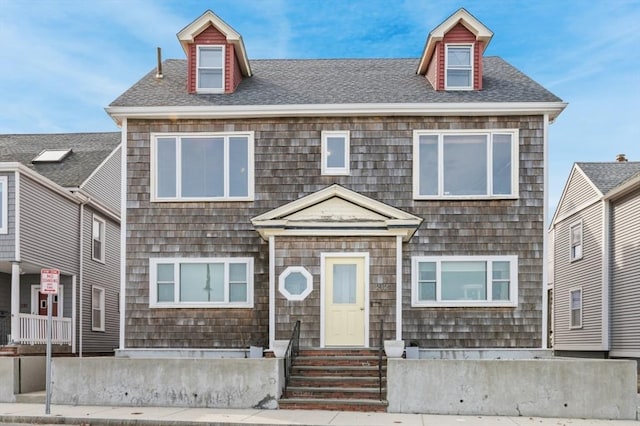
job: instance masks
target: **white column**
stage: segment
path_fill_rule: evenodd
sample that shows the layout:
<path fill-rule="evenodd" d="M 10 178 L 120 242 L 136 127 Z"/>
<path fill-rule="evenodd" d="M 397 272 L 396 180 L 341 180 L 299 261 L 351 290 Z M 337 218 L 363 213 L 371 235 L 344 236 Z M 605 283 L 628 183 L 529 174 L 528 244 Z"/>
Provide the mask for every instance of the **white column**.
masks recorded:
<path fill-rule="evenodd" d="M 396 236 L 396 340 L 402 340 L 402 242 L 403 244 L 402 236 Z"/>
<path fill-rule="evenodd" d="M 17 342 L 20 338 L 19 312 L 20 308 L 20 264 L 17 262 L 13 262 L 11 269 L 11 338 L 12 342 Z"/>
<path fill-rule="evenodd" d="M 276 316 L 275 313 L 275 236 L 270 236 L 269 239 L 269 349 L 273 350 L 275 338 L 275 330 L 276 326 L 275 321 Z"/>

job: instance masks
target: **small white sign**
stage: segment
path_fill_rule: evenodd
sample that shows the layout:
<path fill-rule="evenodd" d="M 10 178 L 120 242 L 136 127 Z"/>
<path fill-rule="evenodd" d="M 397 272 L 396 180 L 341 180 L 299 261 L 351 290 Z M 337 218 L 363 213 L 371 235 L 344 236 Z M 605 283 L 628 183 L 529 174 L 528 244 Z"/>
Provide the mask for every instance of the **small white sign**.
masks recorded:
<path fill-rule="evenodd" d="M 40 292 L 43 294 L 50 294 L 57 295 L 58 291 L 60 271 L 56 269 L 41 269 L 41 273 Z"/>

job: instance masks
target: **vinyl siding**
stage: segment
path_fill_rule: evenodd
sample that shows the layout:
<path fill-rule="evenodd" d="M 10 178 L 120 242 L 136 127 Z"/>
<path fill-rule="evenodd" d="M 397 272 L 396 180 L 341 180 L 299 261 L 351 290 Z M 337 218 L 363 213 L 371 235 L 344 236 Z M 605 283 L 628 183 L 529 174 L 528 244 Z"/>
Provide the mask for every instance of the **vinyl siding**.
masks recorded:
<path fill-rule="evenodd" d="M 56 268 L 67 274 L 77 274 L 79 259 L 79 240 L 78 236 L 79 222 L 79 207 L 74 203 L 44 187 L 28 177 L 21 175 L 20 186 L 20 202 L 21 260 L 45 267 Z"/>
<path fill-rule="evenodd" d="M 0 260 L 15 260 L 15 173 L 0 173 L 0 176 L 8 176 L 8 185 L 7 208 L 8 220 L 7 224 L 8 226 L 6 234 L 0 233 Z"/>
<path fill-rule="evenodd" d="M 119 225 L 104 216 L 97 214 L 99 218 L 105 220 L 105 262 L 101 263 L 92 259 L 92 227 L 94 210 L 85 207 L 83 225 L 83 287 L 82 332 L 83 336 L 82 349 L 83 353 L 94 352 L 110 353 L 119 345 L 119 324 L 120 260 L 120 242 Z M 92 331 L 92 286 L 97 286 L 105 289 L 105 331 Z"/>
<path fill-rule="evenodd" d="M 420 346 L 442 348 L 465 347 L 541 347 L 544 213 L 543 199 L 544 167 L 543 118 L 535 116 L 498 117 L 392 117 L 342 118 L 287 118 L 232 120 L 128 120 L 127 183 L 126 328 L 126 347 L 238 347 L 244 344 L 229 333 L 236 326 L 251 327 L 253 336 L 266 342 L 268 335 L 269 245 L 260 238 L 250 223 L 251 218 L 335 183 L 423 218 L 424 222 L 410 241 L 403 244 L 403 339 L 419 340 Z M 413 130 L 446 129 L 495 129 L 519 129 L 519 198 L 514 200 L 412 200 Z M 236 202 L 150 203 L 150 132 L 217 132 L 255 131 L 255 202 Z M 518 255 L 519 300 L 517 308 L 411 308 L 411 257 L 435 255 Z M 149 257 L 254 257 L 254 309 L 149 309 Z M 321 176 L 321 134 L 323 130 L 350 130 L 351 156 L 349 176 Z M 385 322 L 393 324 L 395 316 L 389 315 Z"/>
<path fill-rule="evenodd" d="M 560 206 L 558 206 L 558 217 L 568 214 L 574 210 L 577 207 L 590 200 L 598 198 L 600 196 L 585 176 L 574 166 L 574 171 L 570 177 L 570 180 L 565 190 Z"/>
<path fill-rule="evenodd" d="M 611 347 L 611 351 L 623 350 L 640 352 L 640 312 L 638 308 L 640 304 L 640 221 L 640 189 L 611 204 L 611 244 L 610 249 L 611 261 L 610 265 Z"/>
<path fill-rule="evenodd" d="M 603 243 L 602 239 L 603 207 L 601 201 L 564 220 L 555 226 L 555 243 L 554 266 L 555 270 L 554 291 L 554 345 L 556 349 L 571 349 L 602 350 L 602 257 Z M 582 287 L 582 329 L 570 329 L 570 290 L 578 287 Z M 582 219 L 583 247 L 583 258 L 570 263 L 570 226 Z"/>
<path fill-rule="evenodd" d="M 114 152 L 112 156 L 107 159 L 91 178 L 87 180 L 81 188 L 88 192 L 92 196 L 117 212 L 120 212 L 121 198 L 121 190 L 120 186 L 121 180 L 121 149 L 119 146 Z"/>

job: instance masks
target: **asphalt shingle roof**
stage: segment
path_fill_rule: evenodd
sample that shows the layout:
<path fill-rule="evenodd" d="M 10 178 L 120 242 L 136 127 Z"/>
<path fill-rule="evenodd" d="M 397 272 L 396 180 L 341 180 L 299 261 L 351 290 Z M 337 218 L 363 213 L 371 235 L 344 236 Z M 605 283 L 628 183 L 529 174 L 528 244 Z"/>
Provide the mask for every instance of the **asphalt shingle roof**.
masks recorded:
<path fill-rule="evenodd" d="M 64 187 L 77 187 L 87 179 L 91 174 L 108 156 L 119 144 L 121 139 L 121 132 L 107 132 L 103 133 L 42 134 L 0 135 L 0 162 L 19 162 Z M 32 163 L 32 160 L 44 149 L 72 149 L 72 153 L 59 163 Z"/>
<path fill-rule="evenodd" d="M 110 106 L 144 107 L 149 106 L 282 105 L 323 104 L 397 103 L 520 102 L 562 102 L 559 98 L 500 58 L 496 57 L 483 57 L 483 91 L 435 91 L 424 76 L 415 74 L 419 59 L 330 59 L 296 60 L 251 60 L 253 76 L 244 79 L 233 94 L 189 94 L 186 87 L 187 77 L 187 60 L 166 60 L 163 64 L 163 79 L 155 79 L 155 68 L 114 101 Z"/>
<path fill-rule="evenodd" d="M 619 186 L 640 173 L 640 162 L 580 162 L 576 163 L 599 190 L 604 194 Z"/>

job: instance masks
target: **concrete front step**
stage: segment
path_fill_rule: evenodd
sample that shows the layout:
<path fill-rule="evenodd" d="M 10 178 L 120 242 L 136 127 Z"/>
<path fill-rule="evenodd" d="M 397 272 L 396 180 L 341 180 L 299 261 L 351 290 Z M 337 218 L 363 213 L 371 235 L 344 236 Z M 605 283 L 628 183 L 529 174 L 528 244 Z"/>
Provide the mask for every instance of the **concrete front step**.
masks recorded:
<path fill-rule="evenodd" d="M 24 393 L 15 395 L 16 403 L 21 403 L 44 404 L 46 401 L 46 391 L 34 391 L 36 392 Z"/>
<path fill-rule="evenodd" d="M 358 388 L 336 387 L 302 387 L 290 386 L 287 387 L 286 396 L 287 400 L 299 398 L 328 399 L 343 400 L 349 399 L 364 400 L 381 400 L 380 388 Z M 383 388 L 382 395 L 386 395 L 386 389 Z"/>
<path fill-rule="evenodd" d="M 347 400 L 343 399 L 298 398 L 293 398 L 289 399 L 284 399 L 279 401 L 279 408 L 284 409 L 296 409 L 319 410 L 342 411 L 379 412 L 386 412 L 388 401 L 356 399 Z"/>

